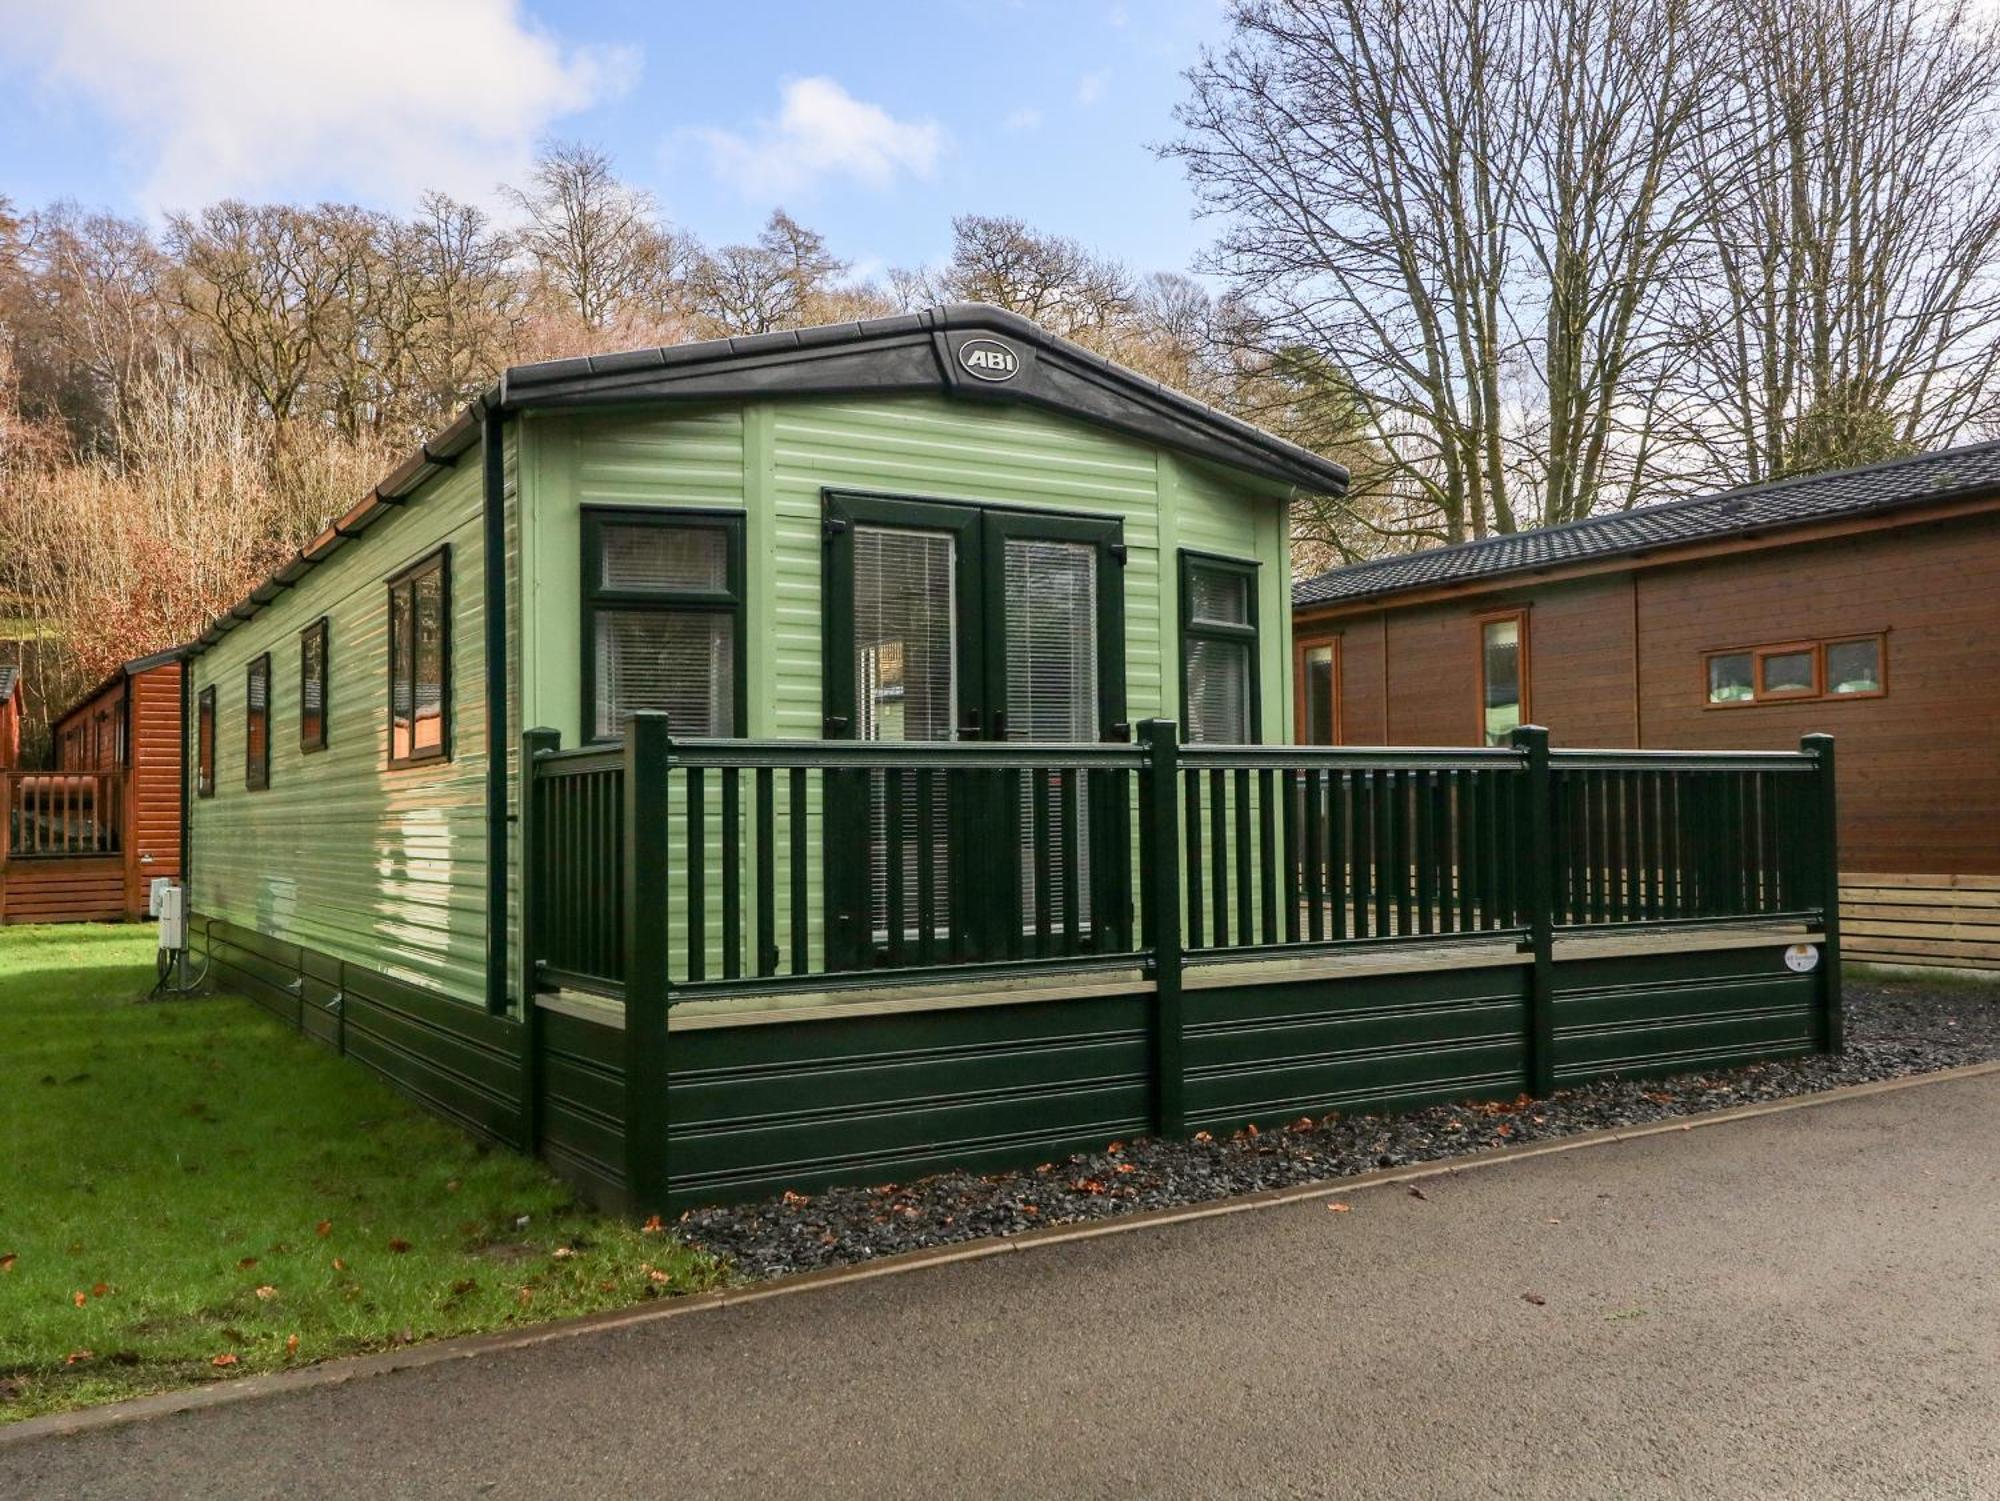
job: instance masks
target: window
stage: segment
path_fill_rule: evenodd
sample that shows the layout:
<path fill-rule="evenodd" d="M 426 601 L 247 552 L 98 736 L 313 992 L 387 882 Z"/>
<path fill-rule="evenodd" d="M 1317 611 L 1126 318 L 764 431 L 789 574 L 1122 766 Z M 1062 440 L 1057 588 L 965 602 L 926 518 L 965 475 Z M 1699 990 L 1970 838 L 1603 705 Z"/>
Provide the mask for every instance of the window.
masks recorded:
<path fill-rule="evenodd" d="M 441 549 L 390 581 L 388 633 L 390 684 L 389 763 L 395 767 L 447 758 L 450 753 L 450 680 L 449 549 Z"/>
<path fill-rule="evenodd" d="M 1331 746 L 1338 743 L 1338 639 L 1302 643 L 1298 646 L 1298 737 L 1302 744 Z"/>
<path fill-rule="evenodd" d="M 197 742 L 196 791 L 199 797 L 212 797 L 216 791 L 215 770 L 216 723 L 217 700 L 215 687 L 211 686 L 202 690 L 197 700 Z"/>
<path fill-rule="evenodd" d="M 617 739 L 635 710 L 665 710 L 673 734 L 686 738 L 720 738 L 742 733 L 743 564 L 741 518 L 737 514 L 597 510 L 584 512 L 586 642 L 584 666 L 584 720 L 595 739 Z"/>
<path fill-rule="evenodd" d="M 1182 552 L 1181 557 L 1181 613 L 1183 672 L 1183 736 L 1190 743 L 1250 744 L 1258 741 L 1257 622 L 1257 564 Z"/>
<path fill-rule="evenodd" d="M 270 656 L 266 653 L 253 660 L 246 670 L 245 728 L 245 786 L 251 790 L 266 789 L 269 784 L 270 749 L 269 732 L 270 702 Z"/>
<path fill-rule="evenodd" d="M 326 617 L 321 617 L 300 633 L 300 747 L 303 752 L 323 750 L 328 742 L 327 715 L 327 678 L 329 623 Z"/>
<path fill-rule="evenodd" d="M 1705 658 L 1706 700 L 1709 707 L 1731 707 L 1751 704 L 1881 696 L 1885 691 L 1885 636 L 1872 635 L 1729 649 L 1708 653 Z"/>
<path fill-rule="evenodd" d="M 1512 730 L 1527 722 L 1529 682 L 1527 612 L 1519 611 L 1480 621 L 1480 704 L 1482 741 L 1489 746 L 1505 743 Z"/>

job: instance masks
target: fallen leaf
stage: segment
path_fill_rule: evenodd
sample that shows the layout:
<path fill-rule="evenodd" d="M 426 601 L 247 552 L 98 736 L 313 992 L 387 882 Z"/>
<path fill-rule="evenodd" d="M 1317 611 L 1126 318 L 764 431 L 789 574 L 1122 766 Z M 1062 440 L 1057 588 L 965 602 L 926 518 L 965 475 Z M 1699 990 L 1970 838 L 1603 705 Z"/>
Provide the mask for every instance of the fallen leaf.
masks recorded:
<path fill-rule="evenodd" d="M 1128 1162 L 1115 1163 L 1115 1171 L 1120 1174 L 1130 1174 L 1137 1171 L 1136 1165 Z"/>
<path fill-rule="evenodd" d="M 459 1192 L 462 1185 L 458 1179 L 447 1180 L 445 1187 L 447 1193 L 455 1193 Z"/>
<path fill-rule="evenodd" d="M 1315 1123 L 1311 1116 L 1301 1116 L 1291 1124 L 1289 1129 L 1295 1132 L 1311 1131 Z"/>
<path fill-rule="evenodd" d="M 1341 1213 L 1347 1213 L 1351 1212 L 1351 1207 L 1347 1202 L 1336 1201 L 1328 1203 L 1327 1207 L 1330 1212 Z"/>
<path fill-rule="evenodd" d="M 252 1268 L 258 1264 L 258 1258 L 254 1256 L 245 1256 L 237 1262 L 238 1269 L 248 1269 Z"/>
<path fill-rule="evenodd" d="M 235 1353 L 225 1352 L 214 1356 L 211 1360 L 211 1366 L 219 1368 L 224 1368 L 233 1366 L 239 1363 L 239 1358 Z"/>
<path fill-rule="evenodd" d="M 1114 1140 L 1108 1144 L 1106 1150 L 1108 1155 L 1116 1156 L 1122 1154 L 1125 1149 L 1125 1145 L 1122 1141 Z"/>
<path fill-rule="evenodd" d="M 112 1290 L 109 1284 L 99 1281 L 93 1285 L 91 1291 L 93 1296 L 100 1298 L 107 1296 Z"/>
<path fill-rule="evenodd" d="M 647 1275 L 650 1281 L 656 1284 L 665 1284 L 671 1280 L 669 1273 L 655 1268 L 647 1268 Z"/>
<path fill-rule="evenodd" d="M 1255 1122 L 1249 1122 L 1244 1129 L 1244 1133 L 1250 1137 L 1254 1138 L 1260 1135 L 1259 1129 Z"/>
<path fill-rule="evenodd" d="M 661 1218 L 657 1213 L 648 1219 L 641 1227 L 642 1233 L 651 1234 L 662 1233 L 664 1228 Z"/>
<path fill-rule="evenodd" d="M 388 1249 L 397 1254 L 407 1253 L 411 1248 L 411 1244 L 406 1240 L 400 1237 L 393 1237 L 387 1243 Z"/>
<path fill-rule="evenodd" d="M 1196 1133 L 1192 1139 L 1197 1142 L 1202 1143 L 1208 1143 L 1213 1141 L 1213 1137 L 1211 1133 L 1204 1130 Z"/>
<path fill-rule="evenodd" d="M 285 1346 L 288 1355 L 296 1354 L 300 1346 L 300 1338 L 296 1333 L 292 1333 L 287 1338 Z"/>
<path fill-rule="evenodd" d="M 1546 1305 L 1546 1299 L 1541 1295 L 1530 1291 L 1521 1295 L 1524 1301 L 1534 1306 L 1540 1307 Z"/>
<path fill-rule="evenodd" d="M 266 1284 L 255 1288 L 255 1296 L 260 1300 L 268 1300 L 276 1296 L 278 1291 L 274 1285 Z"/>
<path fill-rule="evenodd" d="M 315 1231 L 319 1237 L 324 1238 L 330 1235 L 333 1227 L 332 1221 L 323 1219 L 316 1224 Z"/>
<path fill-rule="evenodd" d="M 331 1265 L 335 1271 L 344 1271 L 347 1265 L 343 1258 L 336 1257 L 332 1259 Z"/>
<path fill-rule="evenodd" d="M 1099 1180 L 1086 1178 L 1073 1181 L 1071 1186 L 1074 1190 L 1091 1195 L 1102 1195 L 1106 1190 L 1105 1185 Z"/>
<path fill-rule="evenodd" d="M 809 1196 L 787 1189 L 782 1194 L 781 1201 L 788 1206 L 795 1207 L 800 1207 L 810 1204 L 811 1200 Z"/>
<path fill-rule="evenodd" d="M 573 1258 L 576 1253 L 573 1248 L 565 1246 L 555 1248 L 552 1253 L 554 1259 L 563 1260 Z"/>
<path fill-rule="evenodd" d="M 1558 1225 L 1562 1223 L 1560 1218 L 1551 1217 L 1546 1220 L 1546 1223 L 1553 1225 Z"/>
<path fill-rule="evenodd" d="M 1427 1201 L 1427 1195 L 1418 1187 L 1413 1185 L 1408 1188 L 1409 1196 L 1421 1201 Z"/>
<path fill-rule="evenodd" d="M 87 1349 L 80 1349 L 69 1352 L 64 1363 L 68 1366 L 73 1366 L 87 1362 L 93 1358 L 94 1352 Z"/>
<path fill-rule="evenodd" d="M 78 1308 L 84 1307 L 88 1301 L 88 1296 L 84 1291 L 78 1290 L 73 1292 L 72 1299 L 74 1306 Z"/>
<path fill-rule="evenodd" d="M 518 1289 L 517 1300 L 520 1305 L 527 1306 L 532 1302 L 533 1292 L 531 1287 L 524 1285 Z"/>
<path fill-rule="evenodd" d="M 10 1252 L 0 1256 L 0 1273 L 11 1273 L 18 1261 L 18 1253 Z"/>

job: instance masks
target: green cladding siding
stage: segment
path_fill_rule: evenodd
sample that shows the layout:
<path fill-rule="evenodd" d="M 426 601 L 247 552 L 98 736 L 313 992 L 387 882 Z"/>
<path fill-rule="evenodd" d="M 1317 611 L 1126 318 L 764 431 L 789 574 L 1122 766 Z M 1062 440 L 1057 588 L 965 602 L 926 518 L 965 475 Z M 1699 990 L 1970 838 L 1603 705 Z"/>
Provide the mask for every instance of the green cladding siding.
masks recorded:
<path fill-rule="evenodd" d="M 486 688 L 481 467 L 476 448 L 449 474 L 436 479 L 195 660 L 193 691 L 215 685 L 218 704 L 215 796 L 191 799 L 192 911 L 379 972 L 394 980 L 472 1003 L 484 999 L 486 911 Z M 450 761 L 396 769 L 387 767 L 387 578 L 442 546 L 450 546 Z M 328 746 L 309 754 L 299 748 L 298 633 L 322 614 L 329 618 Z M 270 783 L 265 791 L 245 789 L 245 666 L 265 651 L 272 657 Z"/>
<path fill-rule="evenodd" d="M 988 406 L 936 397 L 801 400 L 694 411 L 529 416 L 523 423 L 528 545 L 524 592 L 531 605 L 525 648 L 529 721 L 560 729 L 565 744 L 576 744 L 582 727 L 579 514 L 583 506 L 722 507 L 746 512 L 748 733 L 754 737 L 817 738 L 822 723 L 822 492 L 828 488 L 1117 517 L 1129 552 L 1124 577 L 1128 717 L 1176 714 L 1180 697 L 1175 558 L 1183 546 L 1260 563 L 1265 738 L 1288 739 L 1290 710 L 1286 679 L 1289 565 L 1283 505 L 1251 480 L 1235 481 L 1160 449 L 1069 419 L 1021 407 Z"/>

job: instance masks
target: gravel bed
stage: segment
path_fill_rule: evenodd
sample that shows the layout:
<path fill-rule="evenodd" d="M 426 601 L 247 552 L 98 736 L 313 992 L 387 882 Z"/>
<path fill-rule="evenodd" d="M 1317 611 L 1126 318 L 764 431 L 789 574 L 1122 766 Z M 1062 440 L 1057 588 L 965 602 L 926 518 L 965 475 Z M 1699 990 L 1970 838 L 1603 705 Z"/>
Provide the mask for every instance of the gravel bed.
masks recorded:
<path fill-rule="evenodd" d="M 2000 986 L 1969 982 L 1850 980 L 1847 988 L 1848 1050 L 1839 1057 L 1812 1057 L 1646 1081 L 1602 1081 L 1533 1100 L 1429 1107 L 1395 1115 L 1340 1115 L 1263 1123 L 1224 1139 L 1165 1140 L 1137 1138 L 1027 1170 L 985 1175 L 951 1171 L 909 1183 L 835 1189 L 688 1212 L 677 1227 L 684 1239 L 728 1258 L 747 1277 L 760 1278 L 863 1261 L 877 1256 L 1055 1224 L 1086 1221 L 1433 1160 L 1607 1127 L 1639 1125 L 1667 1118 L 2000 1058 Z"/>

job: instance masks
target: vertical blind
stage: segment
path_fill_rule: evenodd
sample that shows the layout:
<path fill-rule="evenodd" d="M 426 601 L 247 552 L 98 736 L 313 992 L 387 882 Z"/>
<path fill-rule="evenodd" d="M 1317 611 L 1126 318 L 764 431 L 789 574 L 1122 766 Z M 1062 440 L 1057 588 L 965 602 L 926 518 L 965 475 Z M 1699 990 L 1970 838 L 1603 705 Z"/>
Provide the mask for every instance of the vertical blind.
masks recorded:
<path fill-rule="evenodd" d="M 945 741 L 954 738 L 958 714 L 956 668 L 956 559 L 954 538 L 948 533 L 861 526 L 854 531 L 854 631 L 857 737 L 864 740 Z M 874 773 L 870 801 L 870 891 L 872 931 L 885 936 L 888 919 L 887 782 L 882 773 Z M 949 825 L 942 777 L 934 792 L 933 884 L 935 936 L 949 934 Z M 919 888 L 917 842 L 910 837 L 901 850 L 903 890 L 914 894 Z M 903 779 L 901 823 L 905 830 L 918 829 L 915 780 Z M 917 906 L 913 899 L 905 905 L 913 937 Z"/>
<path fill-rule="evenodd" d="M 1097 551 L 1090 544 L 1010 538 L 1004 548 L 1004 574 L 1007 736 L 1010 740 L 1087 742 L 1098 738 Z M 1040 872 L 1034 857 L 1033 790 L 1024 784 L 1022 795 L 1022 913 L 1036 913 Z M 1059 778 L 1052 778 L 1047 799 L 1050 848 L 1060 848 L 1067 831 Z M 1080 916 L 1088 922 L 1088 841 L 1080 828 L 1076 833 Z M 1063 910 L 1062 871 L 1059 867 L 1048 870 L 1050 910 Z M 1088 822 L 1083 795 L 1079 788 L 1077 820 Z"/>

